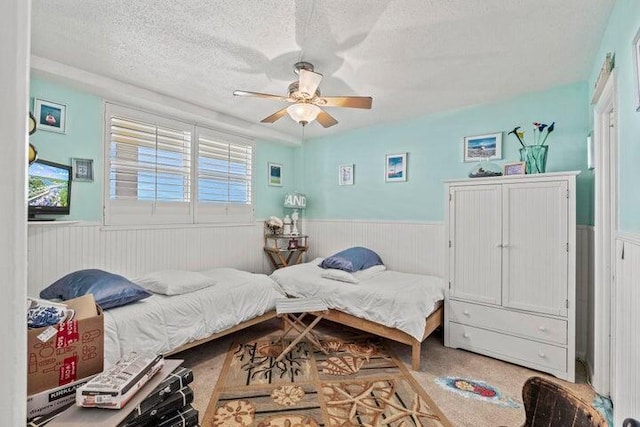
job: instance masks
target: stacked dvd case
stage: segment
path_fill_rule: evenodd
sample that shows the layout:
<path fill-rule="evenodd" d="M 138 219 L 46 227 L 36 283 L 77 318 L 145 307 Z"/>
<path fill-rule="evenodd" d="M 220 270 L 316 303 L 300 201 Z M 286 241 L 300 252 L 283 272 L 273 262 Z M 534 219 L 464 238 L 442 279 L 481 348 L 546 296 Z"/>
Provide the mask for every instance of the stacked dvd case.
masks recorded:
<path fill-rule="evenodd" d="M 119 359 L 115 365 L 98 375 L 76 390 L 76 402 L 77 406 L 113 409 L 122 409 L 141 387 L 163 367 L 164 363 L 163 355 L 156 355 L 152 353 L 139 353 L 133 352 Z"/>
<path fill-rule="evenodd" d="M 122 423 L 118 427 L 143 427 L 158 426 L 177 416 L 177 420 L 181 420 L 177 413 L 183 412 L 192 418 L 195 414 L 195 424 L 188 423 L 185 418 L 185 424 L 176 424 L 174 425 L 186 427 L 198 425 L 198 411 L 189 406 L 193 401 L 193 393 L 191 389 L 188 385 L 193 381 L 193 374 L 190 369 L 182 367 L 178 367 L 159 385 L 135 408 L 129 414 Z M 174 424 L 166 424 L 172 427 Z"/>
<path fill-rule="evenodd" d="M 189 385 L 194 379 L 192 370 L 184 367 L 177 367 L 136 406 L 131 408 L 127 407 L 121 410 L 128 411 L 128 415 L 117 427 L 195 427 L 199 425 L 199 412 L 191 406 L 194 397 L 193 392 Z M 40 427 L 45 426 L 59 415 L 57 411 L 49 415 L 34 418 L 26 425 L 29 427 Z M 67 408 L 63 407 L 59 411 Z"/>

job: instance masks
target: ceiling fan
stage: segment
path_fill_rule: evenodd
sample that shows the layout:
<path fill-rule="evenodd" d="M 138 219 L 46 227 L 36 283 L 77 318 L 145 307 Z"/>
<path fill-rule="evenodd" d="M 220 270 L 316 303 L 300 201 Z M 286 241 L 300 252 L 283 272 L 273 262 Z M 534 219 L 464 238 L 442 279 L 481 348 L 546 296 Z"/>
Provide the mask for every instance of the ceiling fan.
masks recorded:
<path fill-rule="evenodd" d="M 273 123 L 288 113 L 291 118 L 303 126 L 316 119 L 325 128 L 335 125 L 339 122 L 320 107 L 343 107 L 367 109 L 371 109 L 372 103 L 372 97 L 340 96 L 322 96 L 318 87 L 323 77 L 322 74 L 314 72 L 314 66 L 308 62 L 299 62 L 294 65 L 294 73 L 299 76 L 299 80 L 290 84 L 288 88 L 288 96 L 283 96 L 239 90 L 234 91 L 234 96 L 247 96 L 278 100 L 291 103 L 292 104 L 261 120 L 262 123 Z"/>

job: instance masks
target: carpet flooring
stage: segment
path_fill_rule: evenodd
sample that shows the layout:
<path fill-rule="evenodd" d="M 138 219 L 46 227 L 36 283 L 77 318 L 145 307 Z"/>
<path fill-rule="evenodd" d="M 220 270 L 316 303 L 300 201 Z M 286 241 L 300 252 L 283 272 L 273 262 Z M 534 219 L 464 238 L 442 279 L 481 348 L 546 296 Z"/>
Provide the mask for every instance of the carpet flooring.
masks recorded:
<path fill-rule="evenodd" d="M 586 376 L 580 364 L 576 374 L 576 384 L 568 383 L 542 373 L 473 353 L 444 347 L 442 337 L 436 332 L 426 340 L 422 347 L 422 368 L 418 372 L 410 370 L 411 352 L 408 346 L 387 341 L 389 348 L 408 369 L 410 374 L 426 392 L 453 426 L 468 427 L 521 426 L 525 419 L 521 393 L 524 382 L 531 376 L 537 375 L 549 378 L 566 386 L 588 402 L 593 401 L 595 394 L 585 380 Z M 233 343 L 263 339 L 278 332 L 280 323 L 275 319 L 174 355 L 185 360 L 184 365 L 194 371 L 194 381 L 191 385 L 194 392 L 194 407 L 200 411 L 202 418 L 222 371 L 227 353 Z M 317 328 L 320 333 L 346 339 L 353 339 L 357 332 L 330 322 L 321 322 Z"/>

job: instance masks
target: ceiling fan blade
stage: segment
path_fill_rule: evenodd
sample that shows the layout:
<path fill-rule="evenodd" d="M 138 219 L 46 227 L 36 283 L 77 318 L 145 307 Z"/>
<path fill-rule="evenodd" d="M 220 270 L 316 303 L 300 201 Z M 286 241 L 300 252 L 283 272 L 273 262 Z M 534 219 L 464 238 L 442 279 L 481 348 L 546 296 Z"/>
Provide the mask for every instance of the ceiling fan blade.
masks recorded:
<path fill-rule="evenodd" d="M 317 103 L 319 105 L 333 107 L 347 107 L 352 108 L 371 109 L 372 103 L 372 97 L 362 97 L 348 96 L 344 97 L 336 96 L 330 96 L 328 97 L 321 97 Z"/>
<path fill-rule="evenodd" d="M 269 94 L 254 92 L 238 90 L 237 90 L 233 92 L 234 97 L 235 96 L 244 96 L 255 97 L 285 101 L 293 101 L 289 98 L 278 95 Z"/>
<path fill-rule="evenodd" d="M 303 69 L 299 70 L 299 92 L 305 93 L 309 95 L 309 99 L 314 96 L 319 85 L 323 77 L 322 74 L 317 73 Z"/>
<path fill-rule="evenodd" d="M 327 128 L 337 124 L 338 122 L 336 119 L 324 111 L 321 111 L 316 118 L 316 119 L 323 127 Z"/>
<path fill-rule="evenodd" d="M 283 116 L 287 114 L 287 108 L 283 108 L 275 113 L 261 120 L 261 123 L 272 123 L 283 117 Z"/>

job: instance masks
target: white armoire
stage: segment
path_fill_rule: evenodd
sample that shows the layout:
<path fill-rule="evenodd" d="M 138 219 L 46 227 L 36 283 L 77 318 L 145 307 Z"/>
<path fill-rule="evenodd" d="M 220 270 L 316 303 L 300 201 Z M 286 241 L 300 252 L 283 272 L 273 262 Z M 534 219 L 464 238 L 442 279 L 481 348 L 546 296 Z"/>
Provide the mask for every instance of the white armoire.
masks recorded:
<path fill-rule="evenodd" d="M 552 374 L 557 377 L 573 382 L 575 371 L 575 260 L 576 206 L 575 183 L 577 172 L 534 174 L 446 181 L 446 261 L 445 272 L 448 285 L 445 312 L 445 346 L 461 348 Z"/>

